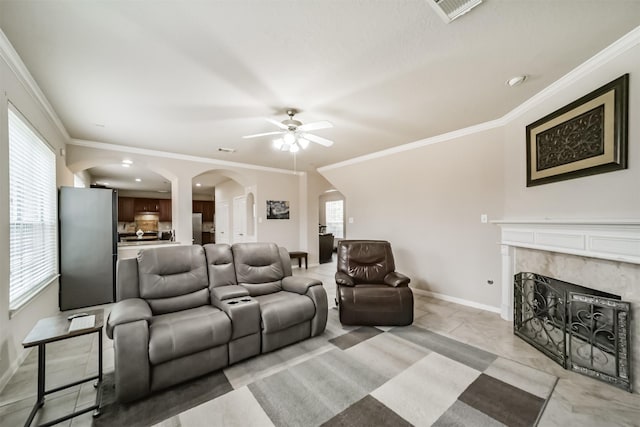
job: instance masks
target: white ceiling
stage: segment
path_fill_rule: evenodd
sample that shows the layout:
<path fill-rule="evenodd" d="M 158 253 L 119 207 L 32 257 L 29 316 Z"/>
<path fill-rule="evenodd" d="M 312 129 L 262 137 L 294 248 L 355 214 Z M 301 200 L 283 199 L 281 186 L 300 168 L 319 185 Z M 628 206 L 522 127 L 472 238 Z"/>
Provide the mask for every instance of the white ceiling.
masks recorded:
<path fill-rule="evenodd" d="M 118 1 L 60 1 L 4 0 L 0 2 L 0 28 L 6 34 L 73 138 L 292 169 L 293 155 L 272 150 L 269 137 L 244 140 L 243 135 L 276 130 L 264 118 L 284 119 L 286 107 L 298 107 L 300 121 L 330 120 L 335 127 L 316 134 L 336 141 L 331 149 L 315 145 L 297 155 L 297 169 L 310 169 L 499 118 L 640 24 L 640 0 L 487 0 L 468 14 L 450 24 L 445 24 L 424 0 L 372 0 Z M 524 85 L 508 88 L 504 81 L 518 74 L 530 75 Z M 231 154 L 218 152 L 219 146 L 237 149 Z"/>

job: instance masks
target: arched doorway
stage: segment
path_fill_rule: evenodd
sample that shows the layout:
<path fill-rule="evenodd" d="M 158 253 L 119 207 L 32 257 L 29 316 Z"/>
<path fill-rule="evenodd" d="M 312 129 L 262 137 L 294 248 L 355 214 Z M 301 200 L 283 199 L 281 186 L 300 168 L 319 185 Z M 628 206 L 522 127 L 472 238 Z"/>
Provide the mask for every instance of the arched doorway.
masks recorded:
<path fill-rule="evenodd" d="M 256 240 L 255 196 L 251 188 L 245 186 L 244 178 L 233 172 L 224 170 L 210 170 L 194 177 L 192 181 L 192 198 L 194 207 L 193 218 L 194 243 L 198 243 L 198 234 L 202 234 L 201 244 L 212 243 L 224 243 L 231 244 L 239 242 L 252 241 Z M 210 217 L 205 211 L 207 206 L 211 206 L 213 211 Z M 202 205 L 202 216 L 198 210 Z M 197 231 L 201 224 L 201 231 Z"/>

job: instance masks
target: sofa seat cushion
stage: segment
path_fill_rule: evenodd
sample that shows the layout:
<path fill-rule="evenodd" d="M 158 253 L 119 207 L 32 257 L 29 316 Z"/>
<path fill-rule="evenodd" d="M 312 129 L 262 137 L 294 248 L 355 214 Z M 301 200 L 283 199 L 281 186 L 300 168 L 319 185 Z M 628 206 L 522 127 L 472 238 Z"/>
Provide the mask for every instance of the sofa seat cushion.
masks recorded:
<path fill-rule="evenodd" d="M 309 320 L 315 315 L 315 306 L 312 300 L 307 296 L 285 291 L 281 291 L 270 294 L 252 297 L 259 302 L 260 306 L 262 322 L 262 328 L 264 333 L 271 333 L 279 331 Z"/>
<path fill-rule="evenodd" d="M 196 308 L 155 316 L 149 321 L 149 359 L 152 365 L 158 364 L 224 344 L 230 340 L 232 329 L 230 320 L 224 312 L 212 306 L 202 306 Z"/>

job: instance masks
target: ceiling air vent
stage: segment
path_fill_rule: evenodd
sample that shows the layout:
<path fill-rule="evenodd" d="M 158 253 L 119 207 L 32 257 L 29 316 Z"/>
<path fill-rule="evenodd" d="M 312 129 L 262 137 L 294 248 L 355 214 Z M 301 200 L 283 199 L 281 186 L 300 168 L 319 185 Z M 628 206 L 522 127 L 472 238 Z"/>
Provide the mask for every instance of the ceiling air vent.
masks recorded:
<path fill-rule="evenodd" d="M 465 14 L 482 2 L 482 0 L 426 0 L 436 11 L 441 18 L 447 23 L 448 23 Z"/>

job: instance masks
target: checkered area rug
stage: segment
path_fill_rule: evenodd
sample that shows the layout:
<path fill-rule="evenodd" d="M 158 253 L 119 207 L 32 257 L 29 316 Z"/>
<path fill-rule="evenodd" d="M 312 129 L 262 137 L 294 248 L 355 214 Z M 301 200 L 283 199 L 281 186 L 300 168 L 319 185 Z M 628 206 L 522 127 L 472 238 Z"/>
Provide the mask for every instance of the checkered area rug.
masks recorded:
<path fill-rule="evenodd" d="M 154 425 L 161 427 L 194 426 L 403 426 L 408 425 L 433 426 L 535 426 L 557 381 L 556 377 L 416 326 L 385 328 L 363 327 L 346 330 L 338 325 L 335 310 L 330 310 L 330 322 L 325 334 L 273 352 L 258 356 L 220 371 L 161 392 L 129 405 L 113 403 L 113 388 L 108 376 L 105 385 L 103 414 L 94 421 L 94 425 L 122 425 L 131 426 Z"/>

